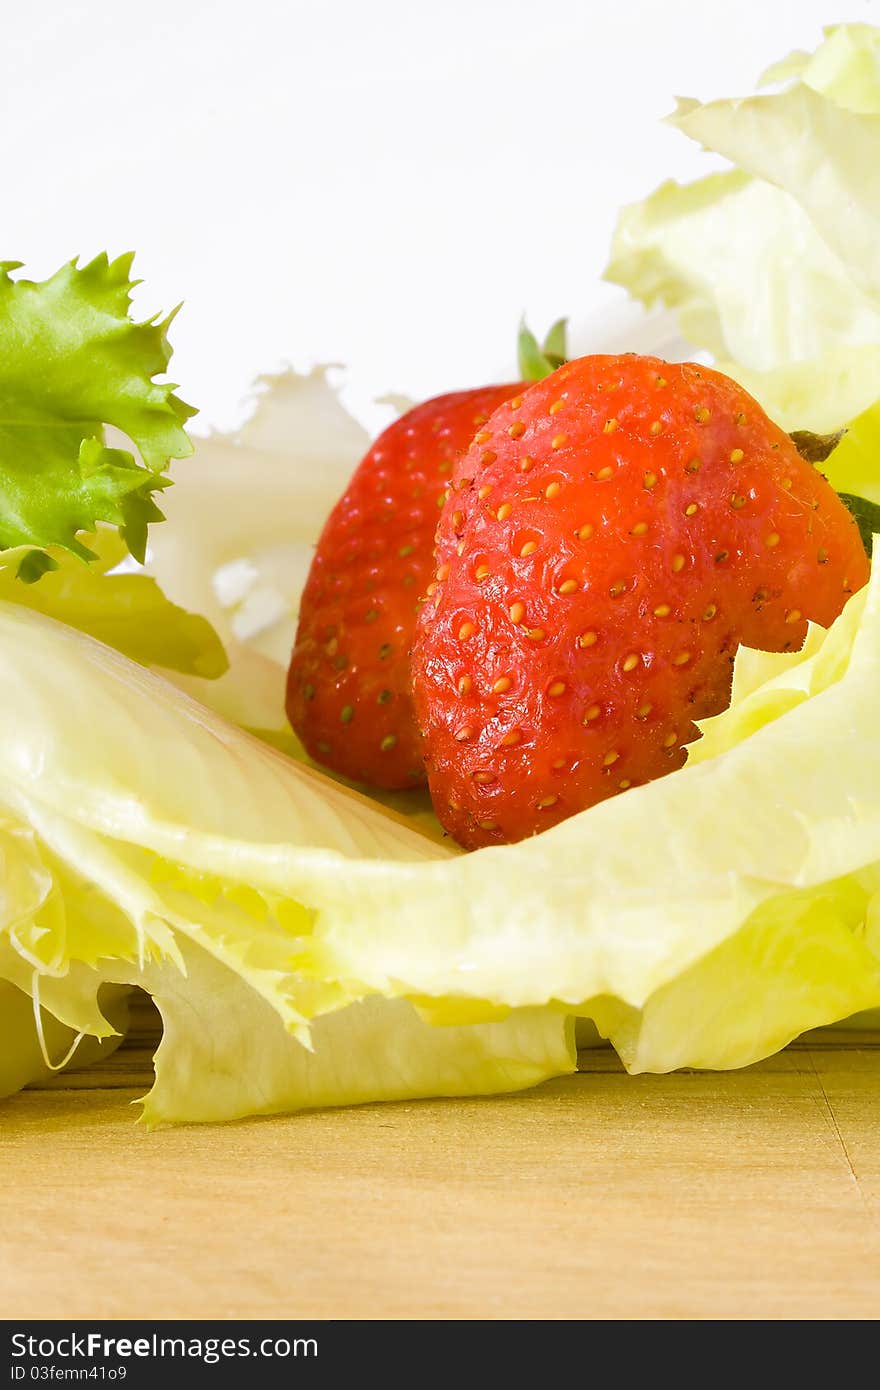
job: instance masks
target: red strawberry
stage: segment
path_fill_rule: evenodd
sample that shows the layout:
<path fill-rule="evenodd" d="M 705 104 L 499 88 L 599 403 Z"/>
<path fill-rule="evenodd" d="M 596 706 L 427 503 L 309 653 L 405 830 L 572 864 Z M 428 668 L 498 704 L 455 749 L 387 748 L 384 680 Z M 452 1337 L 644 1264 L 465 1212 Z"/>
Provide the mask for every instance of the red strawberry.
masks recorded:
<path fill-rule="evenodd" d="M 414 691 L 434 807 L 447 830 L 466 847 L 518 840 L 618 792 L 681 766 L 697 720 L 726 707 L 733 660 L 739 642 L 774 651 L 800 646 L 808 618 L 827 626 L 869 574 L 857 527 L 835 492 L 745 391 L 723 375 L 700 366 L 629 355 L 574 360 L 496 410 L 458 466 L 439 522 L 435 577 L 419 619 L 413 654 Z"/>
<path fill-rule="evenodd" d="M 409 657 L 419 598 L 430 578 L 437 513 L 455 464 L 494 409 L 523 386 L 508 384 L 444 395 L 422 404 L 395 421 L 372 445 L 328 520 L 319 541 L 302 600 L 297 636 L 288 676 L 287 714 L 311 757 L 350 778 L 390 789 L 412 787 L 425 781 L 421 744 L 412 710 Z"/>

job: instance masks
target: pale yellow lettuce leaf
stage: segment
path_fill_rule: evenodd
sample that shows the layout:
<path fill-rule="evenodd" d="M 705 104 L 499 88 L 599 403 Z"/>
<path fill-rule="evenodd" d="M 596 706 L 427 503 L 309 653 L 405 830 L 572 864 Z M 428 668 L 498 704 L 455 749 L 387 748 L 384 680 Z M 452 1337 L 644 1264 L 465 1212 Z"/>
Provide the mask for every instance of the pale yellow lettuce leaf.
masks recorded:
<path fill-rule="evenodd" d="M 324 978 L 300 968 L 315 926 L 311 898 L 297 889 L 299 859 L 332 875 L 387 862 L 444 861 L 453 853 L 409 827 L 400 817 L 275 752 L 105 646 L 17 606 L 0 604 L 0 643 L 18 651 L 9 698 L 29 697 L 19 719 L 0 736 L 4 912 L 0 922 L 0 982 L 37 998 L 59 1023 L 45 1043 L 53 1057 L 76 1031 L 110 1035 L 101 989 L 104 981 L 138 984 L 154 992 L 170 1028 L 160 1059 L 158 1091 L 148 1107 L 150 1119 L 215 1118 L 361 1100 L 514 1089 L 573 1068 L 572 1029 L 562 1013 L 547 1009 L 519 1011 L 494 1022 L 434 1030 L 406 1003 L 354 1003 L 365 993 L 358 981 Z M 0 1040 L 10 1050 L 8 1089 L 44 1074 L 30 1024 Z"/>
<path fill-rule="evenodd" d="M 826 245 L 834 252 L 852 279 L 875 304 L 880 296 L 880 244 L 876 235 L 880 220 L 880 163 L 877 159 L 880 115 L 848 111 L 811 87 L 798 83 L 783 93 L 736 100 L 721 100 L 704 104 L 682 99 L 671 122 L 700 144 L 727 157 L 738 168 L 787 192 L 801 207 Z"/>
<path fill-rule="evenodd" d="M 39 1027 L 37 1027 L 34 1000 L 30 994 L 0 978 L 0 1100 L 30 1085 L 45 1084 L 57 1072 L 69 1066 L 90 1067 L 105 1059 L 120 1043 L 128 1025 L 128 1002 L 130 990 L 123 986 L 101 985 L 102 1032 L 100 1037 L 82 1033 L 63 1023 L 46 1007 L 39 1008 Z"/>
<path fill-rule="evenodd" d="M 828 96 L 844 109 L 866 113 L 880 113 L 880 28 L 862 22 L 829 26 L 825 28 L 823 41 L 814 53 L 799 51 L 772 65 L 764 72 L 760 80 L 761 87 L 797 80 Z"/>
<path fill-rule="evenodd" d="M 110 903 L 101 931 L 124 933 L 100 968 L 106 978 L 144 983 L 153 969 L 176 981 L 194 945 L 269 1008 L 298 1046 L 332 1032 L 329 1020 L 371 995 L 407 1001 L 443 1027 L 482 1027 L 505 1021 L 506 1011 L 535 1010 L 536 1046 L 545 1059 L 544 1009 L 562 1030 L 566 1012 L 596 1018 L 633 1068 L 663 1069 L 671 1065 L 732 1066 L 759 1058 L 808 1027 L 880 1004 L 875 888 L 880 852 L 880 748 L 872 735 L 880 667 L 880 579 L 875 578 L 825 637 L 786 665 L 771 657 L 770 682 L 786 676 L 797 698 L 720 741 L 720 753 L 598 806 L 525 843 L 462 855 L 431 842 L 390 812 L 262 746 L 169 686 L 96 643 L 18 608 L 0 609 L 0 652 L 16 652 L 16 665 L 0 688 L 0 803 L 35 835 L 56 896 L 75 904 L 48 942 L 18 926 L 17 939 L 47 971 L 105 956 L 75 898 L 87 886 Z M 730 719 L 741 720 L 740 704 L 763 699 L 760 676 L 746 673 Z M 88 709 L 101 738 L 75 738 Z M 35 925 L 42 899 L 37 874 Z"/>
<path fill-rule="evenodd" d="M 845 435 L 828 460 L 823 469 L 832 485 L 839 491 L 866 498 L 880 505 L 880 400 L 871 407 L 849 423 Z"/>
<path fill-rule="evenodd" d="M 199 677 L 202 684 L 225 673 L 229 665 L 219 636 L 205 617 L 175 605 L 165 596 L 154 578 L 134 568 L 135 562 L 129 559 L 125 572 L 109 573 L 128 556 L 128 549 L 117 532 L 106 527 L 86 537 L 93 559 L 87 565 L 81 558 L 51 546 L 46 552 L 55 567 L 44 573 L 37 583 L 26 583 L 17 577 L 19 566 L 33 554 L 29 546 L 0 550 L 0 602 L 15 602 L 66 623 L 110 645 L 136 661 Z"/>
<path fill-rule="evenodd" d="M 319 1018 L 312 1028 L 309 1050 L 292 1036 L 260 995 L 197 946 L 186 945 L 186 975 L 170 964 L 154 965 L 133 977 L 152 994 L 163 1016 L 164 1035 L 156 1056 L 156 1084 L 144 1102 L 144 1117 L 148 1123 L 218 1120 L 327 1106 L 437 1096 L 464 1096 L 520 1090 L 575 1068 L 572 1025 L 549 1009 L 514 1011 L 500 1022 L 440 1028 L 427 1025 L 407 1001 L 370 998 Z"/>
<path fill-rule="evenodd" d="M 676 310 L 683 334 L 696 348 L 711 352 L 719 369 L 738 378 L 784 428 L 830 431 L 867 408 L 876 398 L 880 361 L 880 170 L 876 156 L 880 134 L 880 80 L 877 73 L 878 31 L 863 24 L 830 29 L 816 55 L 799 54 L 770 70 L 768 81 L 796 81 L 784 91 L 747 99 L 679 103 L 671 122 L 706 148 L 727 157 L 735 167 L 684 186 L 669 183 L 621 213 L 606 274 L 649 307 L 660 303 Z"/>

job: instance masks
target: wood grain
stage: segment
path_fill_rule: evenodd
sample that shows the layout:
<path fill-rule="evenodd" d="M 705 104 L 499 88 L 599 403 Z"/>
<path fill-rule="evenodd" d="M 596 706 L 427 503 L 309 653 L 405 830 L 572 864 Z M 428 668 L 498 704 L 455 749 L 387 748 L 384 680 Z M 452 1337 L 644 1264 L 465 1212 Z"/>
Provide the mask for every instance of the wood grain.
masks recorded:
<path fill-rule="evenodd" d="M 149 1133 L 135 1126 L 131 1103 L 148 1082 L 149 1040 L 144 1034 L 95 1073 L 13 1098 L 0 1111 L 4 1182 L 0 1208 L 0 1306 L 5 1317 L 235 1317 L 693 1319 L 874 1319 L 880 1306 L 880 1043 L 876 1035 L 816 1033 L 763 1064 L 735 1073 L 626 1077 L 608 1050 L 583 1053 L 581 1074 L 511 1098 L 397 1104 Z"/>

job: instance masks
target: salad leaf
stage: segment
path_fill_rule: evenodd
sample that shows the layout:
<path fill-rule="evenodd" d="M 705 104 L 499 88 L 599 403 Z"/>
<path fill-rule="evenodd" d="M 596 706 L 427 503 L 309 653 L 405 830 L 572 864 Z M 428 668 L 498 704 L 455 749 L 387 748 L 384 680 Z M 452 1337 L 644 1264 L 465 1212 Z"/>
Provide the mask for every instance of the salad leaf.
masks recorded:
<path fill-rule="evenodd" d="M 880 505 L 880 400 L 849 424 L 843 437 L 822 470 L 838 492 L 854 495 Z"/>
<path fill-rule="evenodd" d="M 112 1053 L 119 1044 L 128 1026 L 128 1004 L 130 989 L 118 986 L 103 986 L 101 993 L 102 1007 L 114 1020 L 113 1026 L 103 1025 L 104 1037 L 89 1036 L 63 1024 L 46 1008 L 39 1009 L 39 1029 L 36 1024 L 34 1001 L 27 993 L 0 979 L 0 1098 L 6 1097 L 29 1085 L 45 1082 L 70 1062 L 80 1066 L 93 1066 Z"/>
<path fill-rule="evenodd" d="M 717 151 L 756 178 L 764 180 L 794 197 L 823 241 L 838 258 L 860 289 L 874 302 L 880 292 L 880 252 L 876 235 L 880 211 L 880 171 L 876 158 L 880 119 L 877 115 L 851 112 L 805 84 L 796 84 L 784 93 L 734 101 L 723 100 L 704 104 L 689 100 L 681 100 L 671 122 L 706 148 Z"/>
<path fill-rule="evenodd" d="M 330 381 L 328 368 L 317 368 L 304 376 L 291 371 L 259 379 L 255 411 L 241 428 L 230 435 L 215 434 L 196 441 L 196 457 L 182 469 L 172 469 L 174 484 L 165 501 L 168 523 L 152 533 L 149 569 L 172 600 L 207 617 L 221 636 L 230 659 L 230 672 L 213 683 L 183 681 L 185 688 L 235 722 L 281 740 L 289 751 L 298 751 L 284 713 L 285 677 L 295 630 L 299 599 L 318 536 L 330 511 L 370 442 L 367 433 L 344 409 Z"/>
<path fill-rule="evenodd" d="M 119 527 L 132 554 L 143 561 L 148 523 L 162 517 L 153 496 L 169 485 L 164 472 L 171 457 L 184 458 L 193 451 L 182 425 L 194 412 L 175 395 L 173 387 L 153 380 L 167 369 L 170 353 L 166 332 L 171 318 L 134 323 L 129 314 L 132 287 L 130 254 L 111 261 L 103 254 L 82 267 L 71 261 L 42 284 L 12 277 L 20 262 L 0 263 L 0 547 L 60 547 L 85 560 L 93 557 L 79 536 L 103 521 Z M 106 446 L 104 426 L 113 425 L 136 446 L 139 461 L 129 449 Z"/>
<path fill-rule="evenodd" d="M 875 401 L 880 368 L 880 190 L 876 153 L 880 130 L 880 74 L 877 67 L 877 31 L 861 24 L 832 28 L 815 56 L 799 55 L 767 74 L 774 80 L 799 79 L 786 91 L 744 100 L 681 102 L 671 122 L 705 147 L 727 156 L 737 167 L 685 186 L 666 182 L 650 198 L 621 212 L 606 275 L 648 306 L 662 303 L 677 312 L 682 332 L 691 343 L 712 353 L 720 370 L 737 377 L 784 428 L 831 431 Z"/>
<path fill-rule="evenodd" d="M 442 862 L 453 854 L 407 826 L 400 818 L 265 747 L 107 647 L 17 605 L 2 605 L 0 626 L 8 641 L 22 642 L 9 700 L 32 690 L 31 708 L 4 743 L 1 799 L 8 828 L 4 884 L 8 909 L 0 931 L 0 978 L 32 994 L 66 1027 L 103 1032 L 98 991 L 105 980 L 150 988 L 166 1016 L 167 1033 L 150 1118 L 220 1118 L 255 1111 L 392 1096 L 481 1092 L 527 1085 L 573 1067 L 571 1024 L 554 1009 L 515 1011 L 506 1018 L 435 1031 L 410 1007 L 378 1000 L 362 1008 L 359 983 L 302 972 L 299 965 L 315 925 L 309 895 L 292 891 L 300 860 L 336 873 L 355 864 Z M 243 1069 L 241 1057 L 259 1054 L 260 1063 Z M 315 1061 L 306 1050 L 312 1018 Z M 73 803 L 88 786 L 86 806 Z"/>
<path fill-rule="evenodd" d="M 731 703 L 722 714 L 700 722 L 702 738 L 688 748 L 688 765 L 702 763 L 735 746 L 780 715 L 823 693 L 842 679 L 847 670 L 860 629 L 865 621 L 868 590 L 861 590 L 850 601 L 838 620 L 827 632 L 811 623 L 805 645 L 797 652 L 770 653 L 741 648 L 735 667 Z"/>
<path fill-rule="evenodd" d="M 35 1024 L 33 999 L 5 981 L 0 981 L 0 1097 L 5 1097 L 34 1082 L 45 1080 L 51 1073 L 42 1053 Z M 68 1056 L 76 1034 L 44 1011 L 42 1017 L 43 1041 L 49 1055 L 61 1059 Z"/>
<path fill-rule="evenodd" d="M 319 1018 L 312 1029 L 311 1048 L 306 1048 L 286 1031 L 267 1003 L 236 975 L 195 944 L 185 946 L 186 976 L 171 964 L 155 965 L 137 979 L 151 991 L 163 1015 L 164 1033 L 156 1058 L 156 1084 L 144 1104 L 146 1123 L 217 1120 L 334 1105 L 435 1096 L 461 1096 L 519 1090 L 575 1068 L 572 1024 L 549 1009 L 513 1011 L 502 1021 L 437 1029 L 424 1022 L 410 1003 L 373 997 Z"/>
<path fill-rule="evenodd" d="M 143 665 L 154 665 L 213 680 L 229 668 L 227 658 L 219 637 L 205 618 L 177 607 L 165 597 L 154 578 L 142 573 L 108 573 L 128 555 L 123 539 L 115 532 L 104 528 L 86 539 L 95 561 L 88 565 L 63 550 L 36 551 L 23 546 L 0 551 L 0 601 L 16 602 L 67 623 L 103 641 Z M 39 583 L 21 584 L 21 566 L 32 562 L 34 556 L 50 561 L 51 569 L 43 571 Z"/>
<path fill-rule="evenodd" d="M 154 380 L 169 366 L 168 319 L 136 323 L 130 318 L 131 255 L 110 262 L 104 254 L 83 267 L 71 261 L 43 284 L 12 277 L 18 263 L 0 264 L 0 597 L 54 616 L 104 640 L 137 660 L 213 680 L 229 666 L 221 642 L 206 618 L 169 603 L 152 577 L 131 571 L 132 557 L 144 560 L 148 524 L 163 517 L 153 498 L 171 485 L 165 471 L 172 457 L 183 458 L 193 451 L 182 425 L 194 412 L 174 395 L 174 387 Z M 107 425 L 115 431 L 117 444 L 136 448 L 110 446 L 104 438 Z M 128 573 L 108 573 L 125 562 Z"/>
<path fill-rule="evenodd" d="M 862 23 L 850 23 L 825 27 L 823 42 L 815 53 L 796 52 L 767 69 L 760 80 L 762 86 L 797 80 L 829 96 L 843 108 L 857 112 L 880 113 L 880 28 Z"/>
<path fill-rule="evenodd" d="M 566 1014 L 594 1018 L 633 1070 L 686 1065 L 734 1067 L 768 1054 L 806 1028 L 880 1005 L 880 752 L 872 735 L 880 666 L 880 571 L 855 598 L 826 636 L 814 630 L 805 652 L 781 656 L 740 653 L 736 703 L 714 723 L 714 740 L 679 773 L 594 807 L 528 842 L 464 854 L 430 841 L 400 817 L 265 747 L 109 649 L 16 605 L 0 608 L 0 651 L 17 654 L 0 693 L 0 803 L 13 827 L 7 858 L 22 884 L 3 935 L 0 977 L 29 992 L 38 973 L 41 1003 L 69 1026 L 82 1028 L 102 980 L 141 984 L 155 994 L 170 1020 L 166 1085 L 148 1112 L 157 1119 L 373 1097 L 499 1087 L 571 1067 Z M 225 1076 L 224 1056 L 241 1055 L 236 1014 L 266 1042 L 266 1073 L 250 1063 L 200 1101 L 198 1075 L 210 1045 Z M 404 1081 L 393 1048 L 412 1025 L 426 1054 Z M 370 1042 L 362 1065 L 345 1062 L 362 1025 Z M 462 1052 L 443 1053 L 448 1028 L 462 1029 Z M 230 999 L 229 1007 L 211 1015 L 214 992 Z M 490 1061 L 473 1029 L 489 1029 Z M 101 738 L 82 739 L 86 716 Z M 516 1044 L 497 1026 L 521 1027 Z M 294 1049 L 313 1046 L 314 1064 Z M 511 1070 L 511 1056 L 534 1064 Z"/>

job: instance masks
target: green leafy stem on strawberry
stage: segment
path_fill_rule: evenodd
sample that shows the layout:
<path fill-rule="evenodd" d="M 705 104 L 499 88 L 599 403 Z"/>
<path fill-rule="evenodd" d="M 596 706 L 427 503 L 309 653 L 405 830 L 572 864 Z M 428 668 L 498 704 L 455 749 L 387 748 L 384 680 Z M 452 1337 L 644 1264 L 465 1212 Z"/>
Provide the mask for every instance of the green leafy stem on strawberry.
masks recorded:
<path fill-rule="evenodd" d="M 528 327 L 525 320 L 521 321 L 518 338 L 518 362 L 520 374 L 523 380 L 531 383 L 541 380 L 565 364 L 568 359 L 567 346 L 567 319 L 563 318 L 558 320 L 552 325 L 541 344 Z"/>

